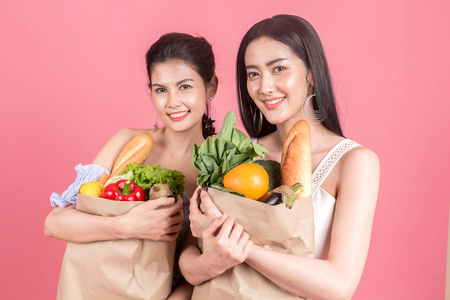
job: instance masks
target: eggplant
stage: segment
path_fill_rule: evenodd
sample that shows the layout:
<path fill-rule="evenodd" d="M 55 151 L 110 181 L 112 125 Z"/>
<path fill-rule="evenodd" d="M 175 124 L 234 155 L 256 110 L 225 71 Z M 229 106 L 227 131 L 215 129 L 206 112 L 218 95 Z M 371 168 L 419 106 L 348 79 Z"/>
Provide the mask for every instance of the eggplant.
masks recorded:
<path fill-rule="evenodd" d="M 293 204 L 294 204 L 296 199 L 295 195 L 299 191 L 301 187 L 301 183 L 296 183 L 290 186 L 282 185 L 275 189 L 258 200 L 270 205 L 276 205 L 284 202 L 287 208 L 292 208 Z"/>
<path fill-rule="evenodd" d="M 274 205 L 281 204 L 282 202 L 282 194 L 280 193 L 272 192 L 268 194 L 268 196 L 263 202 L 269 205 Z"/>

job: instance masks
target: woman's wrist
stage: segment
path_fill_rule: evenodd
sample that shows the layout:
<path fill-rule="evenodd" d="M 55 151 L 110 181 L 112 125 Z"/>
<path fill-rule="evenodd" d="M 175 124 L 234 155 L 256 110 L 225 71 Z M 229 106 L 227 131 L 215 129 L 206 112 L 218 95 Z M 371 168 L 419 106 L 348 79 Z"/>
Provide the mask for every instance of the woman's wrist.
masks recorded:
<path fill-rule="evenodd" d="M 183 275 L 190 284 L 194 285 L 198 285 L 219 275 L 212 271 L 211 266 L 205 254 L 201 254 L 196 246 L 192 245 L 185 249 L 180 258 L 180 265 Z"/>
<path fill-rule="evenodd" d="M 212 268 L 211 269 L 211 264 L 207 257 L 203 252 L 198 258 L 198 265 L 197 265 L 201 270 L 200 274 L 204 274 L 203 282 L 204 281 L 206 281 L 215 277 L 219 275 L 224 272 L 221 272 Z"/>
<path fill-rule="evenodd" d="M 265 251 L 268 251 L 265 248 L 252 244 L 251 247 L 249 254 L 245 262 L 246 263 L 250 266 L 257 261 L 258 261 L 259 257 L 261 257 Z"/>
<path fill-rule="evenodd" d="M 114 228 L 114 232 L 113 234 L 119 239 L 123 239 L 121 240 L 133 238 L 129 229 L 129 225 L 126 218 L 122 214 L 121 216 L 111 217 L 112 223 L 112 228 Z"/>

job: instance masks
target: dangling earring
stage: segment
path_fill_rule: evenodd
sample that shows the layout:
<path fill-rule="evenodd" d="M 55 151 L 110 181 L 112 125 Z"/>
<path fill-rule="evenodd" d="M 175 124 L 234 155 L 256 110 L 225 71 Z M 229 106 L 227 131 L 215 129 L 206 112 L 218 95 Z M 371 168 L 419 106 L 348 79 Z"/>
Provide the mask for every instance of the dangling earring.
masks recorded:
<path fill-rule="evenodd" d="M 310 100 L 317 94 L 313 93 L 304 100 L 303 103 L 302 109 L 305 116 L 312 124 L 317 124 L 321 123 L 325 120 L 326 116 L 326 114 L 319 110 L 314 110 L 312 105 L 310 104 Z"/>
<path fill-rule="evenodd" d="M 211 117 L 205 114 L 206 119 L 204 119 L 204 125 L 205 123 L 204 127 L 207 128 L 211 128 L 215 129 L 213 124 L 215 121 L 216 120 L 212 120 Z"/>
<path fill-rule="evenodd" d="M 207 106 L 207 111 L 204 115 L 203 118 L 204 128 L 204 132 L 206 136 L 204 136 L 204 138 L 215 135 L 215 126 L 212 124 L 216 121 L 212 119 L 210 115 L 211 106 L 211 102 L 213 98 L 211 95 L 208 99 L 210 103 L 209 104 L 210 107 L 208 108 Z M 208 102 L 207 105 L 208 107 Z"/>
<path fill-rule="evenodd" d="M 261 131 L 263 123 L 263 116 L 262 112 L 258 109 L 256 107 L 256 109 L 253 114 L 253 124 L 255 128 L 257 133 L 259 133 Z M 259 113 L 259 118 L 258 115 L 257 110 Z M 259 120 L 256 120 L 257 119 Z"/>
<path fill-rule="evenodd" d="M 154 132 L 157 133 L 159 128 L 158 123 L 158 115 L 157 113 L 156 120 L 154 127 Z"/>

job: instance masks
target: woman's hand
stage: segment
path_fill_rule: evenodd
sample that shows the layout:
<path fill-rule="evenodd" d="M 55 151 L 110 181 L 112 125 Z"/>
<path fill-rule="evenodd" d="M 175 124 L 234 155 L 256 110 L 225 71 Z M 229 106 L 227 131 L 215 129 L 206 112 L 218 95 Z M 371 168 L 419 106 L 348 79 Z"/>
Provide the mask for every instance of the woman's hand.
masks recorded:
<path fill-rule="evenodd" d="M 192 234 L 194 237 L 201 238 L 204 230 L 210 225 L 212 221 L 219 218 L 222 214 L 219 209 L 215 206 L 207 192 L 202 191 L 200 196 L 203 207 L 205 210 L 205 214 L 199 209 L 198 192 L 201 186 L 198 186 L 191 198 L 190 203 L 190 225 Z"/>
<path fill-rule="evenodd" d="M 245 261 L 249 254 L 252 244 L 252 243 L 247 232 L 243 231 L 243 227 L 239 224 L 235 222 L 224 213 L 220 218 L 214 220 L 204 231 L 202 235 L 203 243 L 203 249 L 202 260 L 204 265 L 208 267 L 209 276 L 212 278 L 224 272 L 230 268 Z"/>
<path fill-rule="evenodd" d="M 184 219 L 183 212 L 183 200 L 181 196 L 177 196 L 177 202 L 174 203 L 175 199 L 164 197 L 154 200 L 150 200 L 133 208 L 126 214 L 119 217 L 119 225 L 122 239 L 136 238 L 141 239 L 147 239 L 157 241 L 172 241 L 176 239 L 181 228 L 181 224 Z"/>

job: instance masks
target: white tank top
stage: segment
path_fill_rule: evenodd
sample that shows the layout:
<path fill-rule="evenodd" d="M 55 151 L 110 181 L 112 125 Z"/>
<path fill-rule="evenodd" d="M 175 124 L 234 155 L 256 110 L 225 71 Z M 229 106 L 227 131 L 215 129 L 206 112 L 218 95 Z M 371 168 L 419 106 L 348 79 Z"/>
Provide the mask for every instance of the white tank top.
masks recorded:
<path fill-rule="evenodd" d="M 312 194 L 314 215 L 315 235 L 315 257 L 321 259 L 327 259 L 329 247 L 330 245 L 331 231 L 334 215 L 336 199 L 321 188 L 321 185 L 341 157 L 348 151 L 360 145 L 355 142 L 348 139 L 344 139 L 331 149 L 319 164 L 312 174 Z M 252 141 L 256 143 L 258 139 L 252 139 Z"/>
<path fill-rule="evenodd" d="M 330 246 L 331 231 L 334 215 L 336 200 L 335 198 L 322 189 L 321 185 L 341 157 L 348 151 L 360 145 L 355 142 L 348 139 L 345 139 L 340 142 L 328 152 L 326 156 L 322 160 L 314 171 L 312 177 L 312 193 L 314 214 L 315 234 L 315 258 L 326 259 L 328 255 L 329 246 Z"/>

